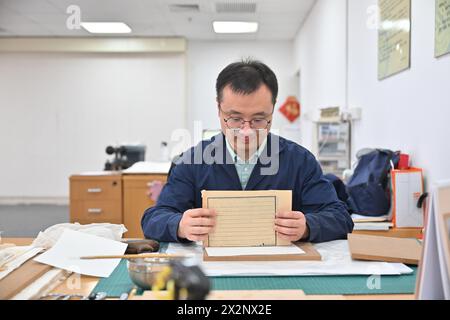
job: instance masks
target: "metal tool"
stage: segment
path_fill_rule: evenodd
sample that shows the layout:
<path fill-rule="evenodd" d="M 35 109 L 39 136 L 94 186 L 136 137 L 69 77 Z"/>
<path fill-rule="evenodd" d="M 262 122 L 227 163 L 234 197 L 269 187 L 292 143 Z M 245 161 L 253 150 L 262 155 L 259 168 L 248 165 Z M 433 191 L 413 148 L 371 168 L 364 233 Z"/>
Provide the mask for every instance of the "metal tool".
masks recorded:
<path fill-rule="evenodd" d="M 42 300 L 49 298 L 52 298 L 52 300 L 70 300 L 73 298 L 78 298 L 81 300 L 85 300 L 86 298 L 85 296 L 77 294 L 69 294 L 55 293 L 51 293 L 53 294 L 48 294 L 40 297 L 39 299 Z"/>
<path fill-rule="evenodd" d="M 91 300 L 102 300 L 106 299 L 107 295 L 107 293 L 105 292 L 93 292 L 89 295 L 88 299 Z"/>
<path fill-rule="evenodd" d="M 121 294 L 119 298 L 119 300 L 127 300 L 129 296 L 129 293 L 127 292 L 125 292 Z"/>

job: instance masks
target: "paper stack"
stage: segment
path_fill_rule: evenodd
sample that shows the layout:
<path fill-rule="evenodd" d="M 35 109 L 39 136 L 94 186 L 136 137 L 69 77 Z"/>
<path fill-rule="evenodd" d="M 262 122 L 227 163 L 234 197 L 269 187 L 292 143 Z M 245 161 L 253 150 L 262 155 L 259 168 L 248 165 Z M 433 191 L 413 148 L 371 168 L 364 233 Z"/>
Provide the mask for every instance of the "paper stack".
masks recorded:
<path fill-rule="evenodd" d="M 393 227 L 393 223 L 387 220 L 389 219 L 388 215 L 378 217 L 374 217 L 364 216 L 356 214 L 352 214 L 352 219 L 355 225 L 354 226 L 354 230 L 365 230 L 369 231 L 378 230 L 386 230 L 386 231 Z"/>

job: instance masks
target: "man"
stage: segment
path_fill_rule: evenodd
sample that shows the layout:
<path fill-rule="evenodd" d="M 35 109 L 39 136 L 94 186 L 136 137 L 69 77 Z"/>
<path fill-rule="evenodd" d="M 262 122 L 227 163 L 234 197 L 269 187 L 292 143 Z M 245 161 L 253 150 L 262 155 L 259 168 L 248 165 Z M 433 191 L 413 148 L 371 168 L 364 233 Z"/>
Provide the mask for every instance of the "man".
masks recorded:
<path fill-rule="evenodd" d="M 299 145 L 270 133 L 271 125 L 278 92 L 277 78 L 271 69 L 259 61 L 245 61 L 230 64 L 219 74 L 216 85 L 218 113 L 221 125 L 222 133 L 214 137 L 209 141 L 204 141 L 183 154 L 171 172 L 168 181 L 158 199 L 156 206 L 146 210 L 141 222 L 145 237 L 161 241 L 174 242 L 204 241 L 214 228 L 217 214 L 214 210 L 202 209 L 201 190 L 293 190 L 292 211 L 277 213 L 274 223 L 274 229 L 283 238 L 293 242 L 299 241 L 322 242 L 345 238 L 353 230 L 353 222 L 344 204 L 339 200 L 333 187 L 323 176 L 321 168 L 312 154 Z"/>

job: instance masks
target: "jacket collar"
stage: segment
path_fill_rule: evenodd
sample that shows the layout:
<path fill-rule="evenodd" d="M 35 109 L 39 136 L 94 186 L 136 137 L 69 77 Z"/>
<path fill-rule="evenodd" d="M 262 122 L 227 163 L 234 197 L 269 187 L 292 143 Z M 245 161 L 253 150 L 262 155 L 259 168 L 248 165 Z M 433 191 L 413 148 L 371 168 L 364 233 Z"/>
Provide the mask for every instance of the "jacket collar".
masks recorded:
<path fill-rule="evenodd" d="M 271 156 L 273 151 L 274 155 L 281 153 L 285 149 L 285 144 L 284 139 L 276 135 L 269 133 L 267 137 L 267 141 L 266 145 L 264 149 L 260 151 L 260 155 L 266 155 Z M 211 147 L 220 150 L 224 148 L 227 154 L 233 162 L 233 158 L 226 148 L 226 144 L 225 139 L 226 139 L 223 133 L 220 133 L 212 138 Z"/>
<path fill-rule="evenodd" d="M 279 154 L 282 153 L 285 147 L 285 140 L 276 135 L 269 133 L 266 145 L 264 149 L 261 153 L 249 179 L 246 189 L 251 190 L 255 189 L 260 181 L 267 176 L 262 174 L 262 169 L 270 167 L 274 164 L 273 159 L 277 159 L 279 162 Z M 213 148 L 212 152 L 215 156 L 219 151 L 221 156 L 217 157 L 215 161 L 221 161 L 218 163 L 216 162 L 213 164 L 223 169 L 232 180 L 234 185 L 240 189 L 242 188 L 234 163 L 233 157 L 227 149 L 225 137 L 222 133 L 213 137 L 209 147 Z M 279 163 L 277 163 L 278 167 Z"/>

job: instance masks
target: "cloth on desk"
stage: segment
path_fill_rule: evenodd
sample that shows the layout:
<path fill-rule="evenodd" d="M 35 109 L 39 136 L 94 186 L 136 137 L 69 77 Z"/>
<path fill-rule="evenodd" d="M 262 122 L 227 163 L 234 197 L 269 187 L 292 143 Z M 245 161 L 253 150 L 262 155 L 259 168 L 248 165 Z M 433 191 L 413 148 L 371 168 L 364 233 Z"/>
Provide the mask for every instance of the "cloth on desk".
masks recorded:
<path fill-rule="evenodd" d="M 66 229 L 77 231 L 101 237 L 117 241 L 121 241 L 122 237 L 122 234 L 126 232 L 127 230 L 124 225 L 113 224 L 107 223 L 96 223 L 84 225 L 77 223 L 64 223 L 60 224 L 57 224 L 48 228 L 44 231 L 39 233 L 37 237 L 32 244 L 33 247 L 41 247 L 47 249 L 51 248 L 57 241 L 62 234 Z"/>
<path fill-rule="evenodd" d="M 185 245 L 187 244 L 170 243 L 166 253 L 173 254 L 183 254 L 194 253 L 199 264 L 207 275 L 216 277 L 223 276 L 309 276 L 318 275 L 322 276 L 333 275 L 396 275 L 413 273 L 412 269 L 401 263 L 373 262 L 359 261 L 352 260 L 348 246 L 348 240 L 339 240 L 314 245 L 322 257 L 322 261 L 238 261 L 216 262 L 206 262 L 202 261 L 203 250 L 200 243 Z"/>

